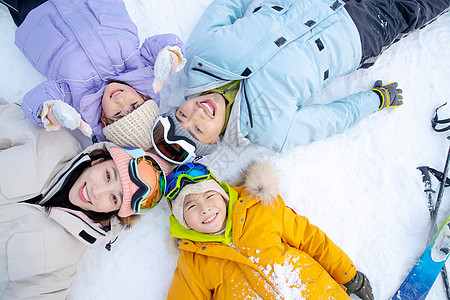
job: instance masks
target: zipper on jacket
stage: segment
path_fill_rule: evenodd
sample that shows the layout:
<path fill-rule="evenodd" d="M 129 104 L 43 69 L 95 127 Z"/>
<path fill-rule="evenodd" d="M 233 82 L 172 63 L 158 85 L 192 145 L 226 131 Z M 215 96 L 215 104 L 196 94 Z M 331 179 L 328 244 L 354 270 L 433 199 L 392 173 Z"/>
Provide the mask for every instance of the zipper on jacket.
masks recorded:
<path fill-rule="evenodd" d="M 234 242 L 231 242 L 230 244 L 230 248 L 231 247 L 234 249 L 240 254 L 244 256 L 240 250 L 232 243 Z"/>
<path fill-rule="evenodd" d="M 212 77 L 213 77 L 220 80 L 226 80 L 222 78 L 211 73 L 204 70 L 200 69 L 196 67 L 192 68 L 191 70 L 200 72 Z"/>
<path fill-rule="evenodd" d="M 247 96 L 245 88 L 245 84 L 244 83 L 242 84 L 243 92 L 244 96 L 246 105 L 247 107 L 250 124 L 250 127 L 253 128 L 252 112 L 251 109 Z"/>

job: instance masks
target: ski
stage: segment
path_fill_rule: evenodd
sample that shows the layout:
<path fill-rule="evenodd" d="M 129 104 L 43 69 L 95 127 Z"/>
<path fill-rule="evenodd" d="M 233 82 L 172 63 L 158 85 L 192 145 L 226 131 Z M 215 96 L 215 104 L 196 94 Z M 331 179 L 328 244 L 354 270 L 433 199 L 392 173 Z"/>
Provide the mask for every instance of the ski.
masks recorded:
<path fill-rule="evenodd" d="M 440 227 L 423 253 L 399 288 L 391 299 L 404 300 L 418 300 L 425 299 L 449 256 L 450 250 L 450 213 L 445 219 Z"/>

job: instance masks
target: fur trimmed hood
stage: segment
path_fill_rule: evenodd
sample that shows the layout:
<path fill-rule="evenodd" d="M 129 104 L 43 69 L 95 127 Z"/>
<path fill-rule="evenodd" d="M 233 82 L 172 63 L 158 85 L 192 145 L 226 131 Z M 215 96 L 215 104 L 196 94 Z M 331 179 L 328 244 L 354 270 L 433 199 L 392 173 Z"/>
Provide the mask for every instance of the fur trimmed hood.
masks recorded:
<path fill-rule="evenodd" d="M 245 188 L 253 197 L 260 198 L 263 205 L 267 206 L 271 204 L 273 200 L 277 199 L 279 190 L 278 185 L 278 175 L 276 170 L 273 165 L 263 161 L 254 161 L 249 164 L 237 178 L 232 182 L 231 182 L 230 186 L 245 186 Z"/>

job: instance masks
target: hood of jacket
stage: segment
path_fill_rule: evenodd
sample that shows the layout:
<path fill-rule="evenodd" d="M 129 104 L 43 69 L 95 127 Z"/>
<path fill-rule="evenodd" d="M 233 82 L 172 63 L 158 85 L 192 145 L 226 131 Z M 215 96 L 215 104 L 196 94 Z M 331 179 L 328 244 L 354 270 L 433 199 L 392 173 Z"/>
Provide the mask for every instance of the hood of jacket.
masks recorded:
<path fill-rule="evenodd" d="M 231 218 L 234 203 L 238 200 L 238 190 L 244 189 L 249 193 L 249 197 L 255 199 L 255 203 L 260 202 L 267 207 L 278 198 L 278 176 L 276 171 L 273 166 L 268 163 L 260 161 L 254 161 L 247 166 L 231 184 L 233 186 L 242 186 L 242 188 L 235 189 L 225 182 L 221 182 L 222 187 L 228 195 L 230 199 L 228 204 L 227 221 L 224 235 L 217 235 L 201 233 L 191 229 L 187 229 L 180 224 L 172 214 L 170 217 L 170 233 L 174 238 L 185 239 L 198 242 L 218 242 L 230 245 L 232 241 L 232 223 Z"/>
<path fill-rule="evenodd" d="M 61 232 L 69 232 L 74 238 L 79 240 L 85 245 L 92 246 L 102 242 L 111 240 L 125 228 L 117 218 L 112 218 L 107 229 L 94 222 L 78 211 L 65 210 L 61 208 L 53 208 L 49 211 L 41 205 L 26 203 L 21 201 L 33 198 L 39 195 L 43 196 L 42 202 L 46 201 L 59 190 L 72 169 L 83 161 L 90 161 L 89 154 L 94 150 L 103 147 L 118 147 L 111 143 L 98 143 L 83 150 L 81 145 L 71 132 L 63 128 L 57 131 L 49 132 L 42 127 L 35 126 L 26 118 L 20 106 L 15 103 L 8 103 L 0 97 L 0 149 L 0 163 L 9 172 L 0 172 L 0 207 L 4 221 L 10 218 L 23 225 L 36 222 L 43 216 L 47 223 L 58 222 L 62 227 Z M 29 223 L 18 217 L 26 212 L 31 212 L 40 218 L 31 218 Z M 37 230 L 35 225 L 29 226 Z"/>
<path fill-rule="evenodd" d="M 49 216 L 62 226 L 75 237 L 83 243 L 89 246 L 97 245 L 109 239 L 110 240 L 119 235 L 125 228 L 121 223 L 117 217 L 111 218 L 108 228 L 106 228 L 97 222 L 94 222 L 83 213 L 79 211 L 72 210 L 64 208 L 54 207 L 50 209 Z M 91 160 L 89 154 L 93 151 L 104 147 L 107 149 L 117 147 L 115 144 L 107 142 L 93 144 L 76 156 L 60 171 L 47 188 L 47 189 L 42 192 L 43 198 L 39 203 L 42 204 L 49 200 L 61 187 L 65 180 L 74 168 L 83 162 Z"/>
<path fill-rule="evenodd" d="M 91 160 L 89 154 L 95 150 L 105 147 L 108 149 L 113 147 L 117 147 L 115 144 L 107 142 L 100 142 L 102 143 L 97 143 L 90 146 L 74 157 L 65 165 L 53 179 L 47 187 L 43 189 L 42 193 L 43 199 L 38 204 L 42 204 L 46 202 L 59 190 L 66 179 L 70 174 L 72 170 L 82 163 Z"/>

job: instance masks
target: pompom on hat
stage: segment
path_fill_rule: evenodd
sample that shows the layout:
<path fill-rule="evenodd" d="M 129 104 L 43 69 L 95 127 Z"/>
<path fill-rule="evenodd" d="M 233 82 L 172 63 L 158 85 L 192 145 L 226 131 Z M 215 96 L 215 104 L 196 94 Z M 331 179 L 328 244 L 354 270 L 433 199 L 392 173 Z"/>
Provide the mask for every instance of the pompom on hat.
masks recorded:
<path fill-rule="evenodd" d="M 150 99 L 133 111 L 127 115 L 111 124 L 104 127 L 103 132 L 105 136 L 108 140 L 121 147 L 138 147 L 146 151 L 152 148 L 151 133 L 155 121 L 160 114 L 160 111 L 155 101 Z"/>
<path fill-rule="evenodd" d="M 122 186 L 122 195 L 123 193 L 122 204 L 118 213 L 118 217 L 127 217 L 138 212 L 133 210 L 131 202 L 134 194 L 140 189 L 130 178 L 129 170 L 130 160 L 134 159 L 127 151 L 121 148 L 110 148 L 108 150 L 112 157 L 118 171 Z M 169 163 L 157 156 L 146 152 L 145 154 L 153 158 L 159 165 L 164 173 L 163 176 L 169 172 L 171 168 Z M 159 186 L 159 179 L 151 176 L 146 176 L 146 174 L 140 174 L 141 180 L 145 182 L 149 186 L 154 188 Z M 157 203 L 149 203 L 148 208 L 153 206 Z M 147 198 L 142 202 L 148 201 Z M 160 199 L 155 200 L 159 201 Z"/>

